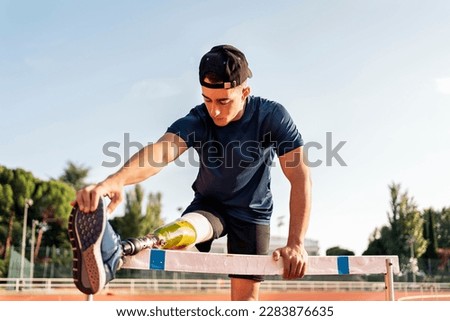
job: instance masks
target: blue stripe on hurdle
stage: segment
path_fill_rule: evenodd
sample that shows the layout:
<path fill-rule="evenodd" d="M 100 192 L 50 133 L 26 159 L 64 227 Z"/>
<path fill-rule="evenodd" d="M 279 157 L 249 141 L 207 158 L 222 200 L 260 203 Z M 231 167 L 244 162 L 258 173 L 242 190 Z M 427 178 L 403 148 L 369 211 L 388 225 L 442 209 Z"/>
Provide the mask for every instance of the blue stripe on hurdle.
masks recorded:
<path fill-rule="evenodd" d="M 150 269 L 155 270 L 164 270 L 165 268 L 165 251 L 163 250 L 152 249 L 150 255 Z"/>
<path fill-rule="evenodd" d="M 337 266 L 338 274 L 342 275 L 343 274 L 350 274 L 349 265 L 349 260 L 348 256 L 341 256 L 337 257 Z"/>

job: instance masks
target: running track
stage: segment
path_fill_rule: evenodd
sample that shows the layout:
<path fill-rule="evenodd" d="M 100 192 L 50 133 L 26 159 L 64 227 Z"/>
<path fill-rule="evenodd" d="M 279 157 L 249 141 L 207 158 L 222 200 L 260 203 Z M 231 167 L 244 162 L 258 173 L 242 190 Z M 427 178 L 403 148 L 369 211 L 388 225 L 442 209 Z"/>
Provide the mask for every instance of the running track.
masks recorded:
<path fill-rule="evenodd" d="M 385 301 L 385 296 L 384 292 L 355 292 L 269 292 L 261 293 L 260 298 L 261 301 Z M 166 292 L 158 295 L 150 294 L 125 294 L 108 292 L 93 296 L 95 301 L 229 301 L 229 293 L 186 293 L 182 294 Z M 86 301 L 86 296 L 82 294 L 39 294 L 27 293 L 9 294 L 0 293 L 0 301 Z M 404 299 L 419 301 L 450 301 L 450 293 L 441 293 L 432 297 L 431 293 L 411 292 L 395 292 L 395 300 Z"/>

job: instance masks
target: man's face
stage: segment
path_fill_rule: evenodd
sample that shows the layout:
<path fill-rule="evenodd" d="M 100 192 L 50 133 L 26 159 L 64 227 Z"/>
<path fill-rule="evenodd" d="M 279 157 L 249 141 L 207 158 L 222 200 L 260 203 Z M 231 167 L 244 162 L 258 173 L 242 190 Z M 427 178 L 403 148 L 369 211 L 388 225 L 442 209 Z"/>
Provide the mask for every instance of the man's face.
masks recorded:
<path fill-rule="evenodd" d="M 240 119 L 244 113 L 245 101 L 250 92 L 250 88 L 245 85 L 247 84 L 243 84 L 237 87 L 229 89 L 214 89 L 202 86 L 202 94 L 207 110 L 215 125 L 222 127 L 227 125 L 231 122 Z"/>

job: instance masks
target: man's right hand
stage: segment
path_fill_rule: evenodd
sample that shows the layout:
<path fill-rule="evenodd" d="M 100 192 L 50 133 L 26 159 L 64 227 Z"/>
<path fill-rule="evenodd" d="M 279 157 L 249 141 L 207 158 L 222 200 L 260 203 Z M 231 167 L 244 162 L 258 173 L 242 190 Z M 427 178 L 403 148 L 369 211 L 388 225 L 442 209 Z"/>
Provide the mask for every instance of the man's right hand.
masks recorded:
<path fill-rule="evenodd" d="M 111 201 L 107 207 L 107 211 L 109 214 L 113 212 L 118 205 L 122 202 L 123 198 L 123 185 L 116 184 L 110 181 L 106 180 L 98 184 L 88 186 L 78 191 L 76 195 L 76 203 L 82 212 L 92 212 L 96 210 L 98 206 L 100 197 L 108 196 Z"/>

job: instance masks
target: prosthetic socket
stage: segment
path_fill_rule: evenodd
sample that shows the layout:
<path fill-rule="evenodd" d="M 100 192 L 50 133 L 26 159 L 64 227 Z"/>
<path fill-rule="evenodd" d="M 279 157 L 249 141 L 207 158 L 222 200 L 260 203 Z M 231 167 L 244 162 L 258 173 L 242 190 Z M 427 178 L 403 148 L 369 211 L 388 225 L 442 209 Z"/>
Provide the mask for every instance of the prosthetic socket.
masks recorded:
<path fill-rule="evenodd" d="M 123 253 L 125 255 L 133 255 L 144 249 L 148 248 L 171 249 L 182 249 L 195 243 L 197 238 L 197 233 L 193 225 L 189 222 L 183 219 L 179 219 L 155 230 L 153 234 L 149 234 L 141 238 L 132 238 L 122 241 Z"/>

